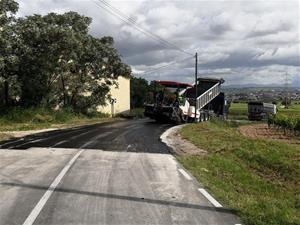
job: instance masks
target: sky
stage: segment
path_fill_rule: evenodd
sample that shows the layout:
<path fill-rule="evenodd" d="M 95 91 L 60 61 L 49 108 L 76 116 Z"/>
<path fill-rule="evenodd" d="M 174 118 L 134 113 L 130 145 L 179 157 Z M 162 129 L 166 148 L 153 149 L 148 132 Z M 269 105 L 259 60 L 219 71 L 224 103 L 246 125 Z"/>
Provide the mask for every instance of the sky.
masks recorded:
<path fill-rule="evenodd" d="M 93 19 L 89 32 L 95 37 L 112 36 L 115 41 L 115 46 L 122 56 L 124 62 L 130 65 L 135 76 L 144 78 L 148 80 L 170 80 L 193 83 L 195 71 L 195 53 L 198 52 L 198 73 L 200 77 L 224 78 L 226 85 L 232 85 L 253 86 L 257 85 L 274 86 L 284 86 L 287 73 L 289 86 L 300 86 L 300 1 L 296 0 L 194 0 L 125 0 L 105 0 L 124 16 L 136 24 L 138 28 L 129 25 L 117 17 L 112 15 L 101 7 L 105 7 L 101 0 L 17 0 L 20 5 L 18 16 L 25 16 L 35 14 L 46 14 L 50 12 L 63 13 L 69 11 L 76 11 Z M 155 40 L 157 36 L 168 42 L 168 44 Z M 148 32 L 156 36 L 151 38 Z"/>

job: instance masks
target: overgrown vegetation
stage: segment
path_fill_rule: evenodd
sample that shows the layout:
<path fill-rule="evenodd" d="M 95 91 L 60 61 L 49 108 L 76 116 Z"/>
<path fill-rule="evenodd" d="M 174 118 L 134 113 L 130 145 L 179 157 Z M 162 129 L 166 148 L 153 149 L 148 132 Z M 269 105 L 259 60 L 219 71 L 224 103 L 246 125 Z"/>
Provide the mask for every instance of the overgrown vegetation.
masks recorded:
<path fill-rule="evenodd" d="M 163 86 L 158 83 L 154 81 L 151 81 L 150 83 L 146 80 L 142 78 L 131 77 L 130 84 L 130 89 L 131 105 L 131 109 L 139 108 L 143 108 L 145 103 L 153 103 L 156 95 L 159 91 L 164 90 L 164 86 Z"/>
<path fill-rule="evenodd" d="M 117 85 L 116 81 L 119 76 L 130 76 L 131 72 L 130 68 L 122 62 L 121 57 L 115 48 L 113 38 L 110 37 L 96 38 L 89 34 L 89 27 L 92 21 L 91 18 L 80 15 L 75 12 L 69 12 L 62 14 L 50 13 L 46 15 L 34 15 L 23 18 L 16 18 L 15 15 L 18 10 L 18 3 L 13 0 L 0 0 L 0 24 L 1 28 L 0 37 L 0 106 L 10 107 L 14 106 L 29 107 L 51 107 L 70 108 L 74 111 L 82 113 L 88 113 L 96 109 L 97 105 L 104 105 L 107 99 L 109 90 L 112 85 Z"/>
<path fill-rule="evenodd" d="M 213 122 L 189 125 L 183 128 L 182 132 L 182 136 L 203 149 L 205 149 L 209 152 L 203 156 L 178 156 L 179 161 L 203 184 L 226 206 L 237 210 L 238 214 L 245 225 L 300 225 L 300 194 L 299 190 L 300 180 L 300 145 L 289 144 L 278 141 L 264 140 L 255 140 L 242 136 L 238 131 L 239 124 L 235 122 L 229 122 L 215 121 Z"/>
<path fill-rule="evenodd" d="M 288 115 L 284 114 L 278 114 L 280 115 L 273 116 L 269 116 L 268 118 L 268 122 L 269 126 L 274 126 L 272 127 L 280 128 L 284 129 L 285 132 L 290 131 L 288 132 L 292 132 L 297 135 L 300 133 L 300 116 L 292 114 Z"/>
<path fill-rule="evenodd" d="M 25 109 L 16 107 L 1 111 L 0 116 L 0 131 L 9 131 L 32 130 L 46 128 L 55 128 L 63 126 L 71 126 L 85 124 L 87 123 L 104 121 L 108 116 L 107 114 L 92 112 L 94 113 L 83 114 L 75 112 L 71 109 L 58 110 L 58 111 L 48 108 L 41 107 L 37 108 L 29 108 Z"/>

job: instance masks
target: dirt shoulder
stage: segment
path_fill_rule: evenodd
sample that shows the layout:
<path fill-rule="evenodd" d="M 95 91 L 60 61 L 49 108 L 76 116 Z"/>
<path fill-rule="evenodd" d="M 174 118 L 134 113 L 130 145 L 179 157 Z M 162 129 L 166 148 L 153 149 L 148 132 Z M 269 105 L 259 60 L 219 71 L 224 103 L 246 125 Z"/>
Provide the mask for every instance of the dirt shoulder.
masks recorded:
<path fill-rule="evenodd" d="M 170 128 L 164 134 L 162 134 L 161 139 L 164 143 L 170 147 L 172 152 L 175 154 L 180 155 L 202 155 L 207 154 L 205 150 L 199 148 L 181 136 L 180 133 L 181 128 L 186 125 L 181 125 Z"/>
<path fill-rule="evenodd" d="M 282 141 L 291 144 L 300 144 L 300 138 L 290 135 L 285 134 L 283 130 L 279 129 L 272 128 L 268 128 L 268 124 L 252 124 L 250 125 L 244 125 L 239 127 L 239 130 L 242 135 L 255 139 L 269 139 L 273 140 Z"/>

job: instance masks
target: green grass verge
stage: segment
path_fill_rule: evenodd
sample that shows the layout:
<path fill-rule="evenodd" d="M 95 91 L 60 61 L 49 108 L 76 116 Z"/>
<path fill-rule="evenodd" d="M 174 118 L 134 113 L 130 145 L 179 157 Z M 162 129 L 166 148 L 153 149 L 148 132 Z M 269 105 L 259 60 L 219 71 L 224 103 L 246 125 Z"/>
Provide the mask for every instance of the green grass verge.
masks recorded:
<path fill-rule="evenodd" d="M 182 136 L 203 149 L 208 151 L 207 155 L 203 156 L 178 156 L 178 160 L 205 186 L 226 206 L 236 210 L 245 225 L 300 225 L 300 191 L 299 187 L 300 169 L 300 145 L 287 144 L 278 141 L 258 140 L 254 140 L 240 135 L 237 128 L 239 125 L 233 122 L 228 122 L 214 121 L 209 123 L 195 124 L 189 125 L 183 128 L 181 132 Z"/>
<path fill-rule="evenodd" d="M 12 108 L 10 109 L 2 110 L 0 116 L 0 131 L 16 131 L 33 130 L 49 128 L 54 128 L 63 126 L 67 126 L 80 125 L 82 124 L 99 122 L 107 119 L 108 115 L 100 113 L 93 113 L 86 115 L 76 113 L 69 110 L 60 110 L 56 111 L 48 108 L 31 108 L 27 109 L 19 108 Z"/>

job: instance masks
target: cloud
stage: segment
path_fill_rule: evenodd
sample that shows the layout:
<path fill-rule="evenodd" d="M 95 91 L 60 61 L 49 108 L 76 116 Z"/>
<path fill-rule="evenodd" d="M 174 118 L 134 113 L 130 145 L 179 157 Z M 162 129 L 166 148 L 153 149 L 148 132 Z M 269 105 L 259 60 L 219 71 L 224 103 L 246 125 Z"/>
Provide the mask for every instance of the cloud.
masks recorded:
<path fill-rule="evenodd" d="M 282 71 L 287 70 L 291 73 L 291 83 L 299 86 L 300 36 L 299 28 L 300 28 L 299 4 L 298 0 L 282 1 L 267 1 L 263 0 L 245 1 L 240 0 L 184 1 L 174 1 L 148 0 L 142 1 L 110 0 L 109 3 L 124 13 L 141 28 L 161 37 L 171 43 L 193 54 L 197 51 L 199 56 L 199 74 L 218 77 L 223 76 L 226 80 L 226 84 L 282 83 L 281 77 Z M 72 10 L 93 18 L 90 31 L 92 35 L 100 37 L 106 35 L 113 36 L 117 47 L 125 62 L 131 65 L 133 69 L 137 74 L 149 80 L 154 79 L 167 79 L 181 81 L 193 81 L 194 71 L 194 59 L 179 63 L 175 62 L 188 56 L 170 46 L 158 42 L 105 11 L 91 0 L 17 0 L 20 4 L 19 17 L 36 13 L 45 14 L 52 11 L 61 13 Z M 152 73 L 142 73 L 172 62 L 172 66 Z M 94 0 L 100 5 L 100 1 Z"/>

